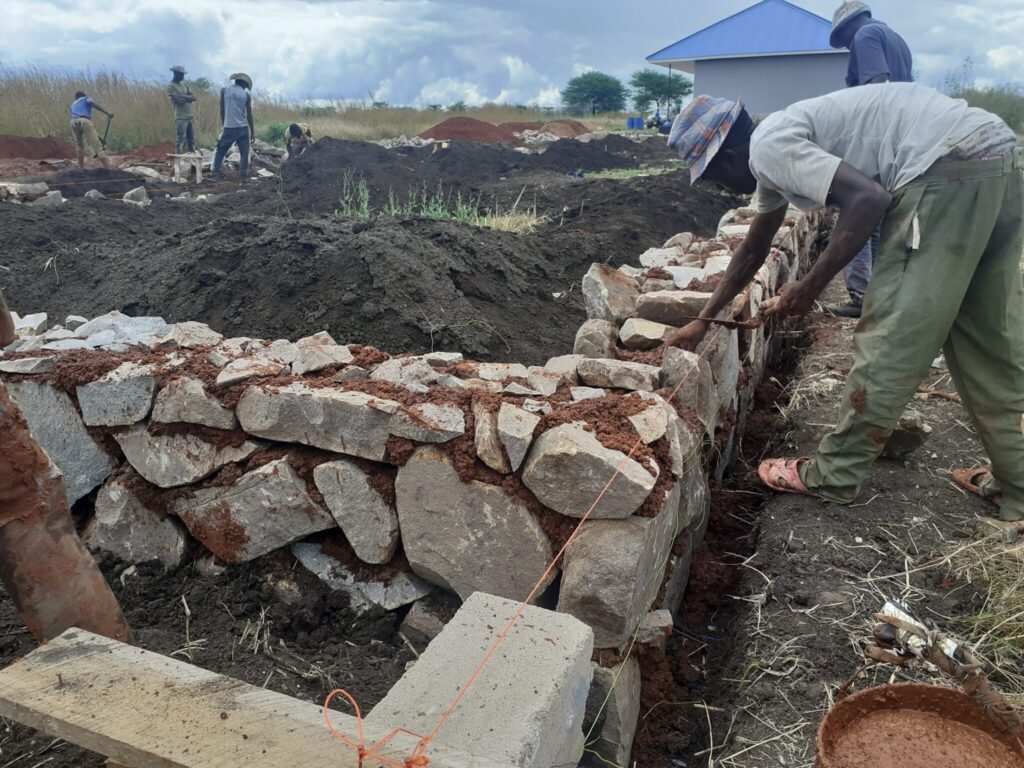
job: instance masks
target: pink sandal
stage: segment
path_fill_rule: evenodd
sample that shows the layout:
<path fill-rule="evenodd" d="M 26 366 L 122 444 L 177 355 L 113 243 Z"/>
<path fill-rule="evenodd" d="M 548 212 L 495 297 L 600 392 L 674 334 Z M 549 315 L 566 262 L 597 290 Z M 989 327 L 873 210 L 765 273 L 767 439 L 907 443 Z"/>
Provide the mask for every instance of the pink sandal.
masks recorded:
<path fill-rule="evenodd" d="M 981 479 L 985 476 L 991 474 L 991 469 L 987 467 L 980 467 L 968 469 L 957 469 L 952 471 L 952 477 L 955 483 L 964 489 L 994 504 L 998 507 L 1002 507 L 1002 496 L 995 496 L 985 495 L 980 483 Z"/>
<path fill-rule="evenodd" d="M 807 488 L 800 477 L 799 468 L 801 464 L 810 461 L 809 457 L 795 459 L 769 459 L 762 462 L 758 471 L 759 477 L 766 486 L 777 492 L 804 495 L 820 499 L 820 494 Z"/>

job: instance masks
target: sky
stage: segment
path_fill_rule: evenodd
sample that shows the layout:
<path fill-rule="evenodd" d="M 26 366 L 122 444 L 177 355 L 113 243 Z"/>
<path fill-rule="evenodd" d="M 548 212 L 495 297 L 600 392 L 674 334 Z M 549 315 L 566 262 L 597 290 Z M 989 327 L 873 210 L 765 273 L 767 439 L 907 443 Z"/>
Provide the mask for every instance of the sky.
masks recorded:
<path fill-rule="evenodd" d="M 257 93 L 296 99 L 376 100 L 401 105 L 501 102 L 556 106 L 560 89 L 573 76 L 595 69 L 627 79 L 653 52 L 752 4 L 753 0 L 521 0 L 119 0 L 4 0 L 0 37 L 0 64 L 9 67 L 25 66 L 120 71 L 148 79 L 164 79 L 171 64 L 184 64 L 192 76 L 205 76 L 218 83 L 238 69 L 253 75 Z M 960 71 L 968 56 L 973 61 L 972 76 L 982 85 L 1024 82 L 1024 0 L 888 0 L 871 3 L 875 17 L 887 22 L 908 39 L 920 81 L 940 87 L 948 73 Z M 839 0 L 796 0 L 798 5 L 830 18 Z"/>

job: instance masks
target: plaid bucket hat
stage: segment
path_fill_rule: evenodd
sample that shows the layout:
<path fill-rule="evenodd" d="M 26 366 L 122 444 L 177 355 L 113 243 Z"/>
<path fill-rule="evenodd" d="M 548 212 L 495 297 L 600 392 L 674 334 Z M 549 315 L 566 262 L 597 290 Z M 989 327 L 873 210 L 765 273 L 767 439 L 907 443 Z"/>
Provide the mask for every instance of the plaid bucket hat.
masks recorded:
<path fill-rule="evenodd" d="M 743 109 L 741 102 L 703 95 L 695 98 L 675 119 L 670 134 L 668 144 L 690 168 L 691 184 L 696 182 L 703 174 L 713 158 L 717 155 L 729 132 Z"/>

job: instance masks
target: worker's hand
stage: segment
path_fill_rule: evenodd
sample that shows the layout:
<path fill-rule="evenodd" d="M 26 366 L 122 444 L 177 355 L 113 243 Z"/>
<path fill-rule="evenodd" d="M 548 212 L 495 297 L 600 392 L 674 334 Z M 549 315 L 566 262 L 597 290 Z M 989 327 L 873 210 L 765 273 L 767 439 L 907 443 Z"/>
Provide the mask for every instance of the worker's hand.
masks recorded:
<path fill-rule="evenodd" d="M 676 330 L 670 334 L 664 343 L 662 349 L 665 350 L 670 347 L 677 347 L 692 352 L 704 339 L 711 324 L 701 320 L 696 320 L 683 327 Z"/>
<path fill-rule="evenodd" d="M 114 113 L 110 112 L 107 113 L 108 117 L 108 118 L 113 119 L 114 115 Z"/>
<path fill-rule="evenodd" d="M 816 297 L 815 293 L 809 289 L 803 280 L 783 286 L 779 295 L 764 302 L 760 309 L 760 314 L 768 317 L 783 318 L 789 316 L 801 316 L 810 312 L 813 308 Z"/>

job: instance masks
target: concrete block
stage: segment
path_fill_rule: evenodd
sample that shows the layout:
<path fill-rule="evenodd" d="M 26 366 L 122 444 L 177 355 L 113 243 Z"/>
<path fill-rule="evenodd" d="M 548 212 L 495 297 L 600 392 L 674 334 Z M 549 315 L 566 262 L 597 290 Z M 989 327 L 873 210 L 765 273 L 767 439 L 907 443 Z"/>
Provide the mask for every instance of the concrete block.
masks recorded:
<path fill-rule="evenodd" d="M 592 671 L 593 636 L 590 629 L 572 617 L 528 606 L 501 646 L 437 736 L 444 745 L 487 755 L 491 758 L 522 768 L 549 768 L 576 764 L 582 753 L 582 726 Z M 518 609 L 516 602 L 476 592 L 468 600 L 418 660 L 367 717 L 367 724 L 376 727 L 402 727 L 429 734 Z"/>

